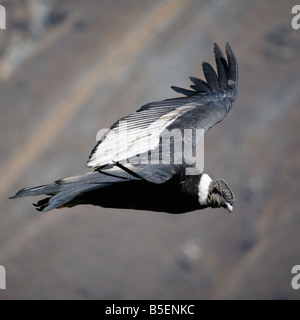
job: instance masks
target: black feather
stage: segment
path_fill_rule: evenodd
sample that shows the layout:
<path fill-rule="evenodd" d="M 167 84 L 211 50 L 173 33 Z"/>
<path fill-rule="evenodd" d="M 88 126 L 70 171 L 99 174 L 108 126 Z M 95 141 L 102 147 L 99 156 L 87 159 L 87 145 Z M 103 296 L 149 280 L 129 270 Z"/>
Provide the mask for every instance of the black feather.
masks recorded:
<path fill-rule="evenodd" d="M 219 47 L 215 42 L 214 45 L 214 50 L 215 58 L 218 74 L 218 76 L 220 88 L 226 90 L 228 87 L 227 75 L 226 70 L 226 66 L 228 70 L 228 68 L 227 63 L 220 48 Z"/>
<path fill-rule="evenodd" d="M 191 88 L 196 91 L 198 91 L 198 87 L 195 85 L 190 85 L 190 89 Z"/>
<path fill-rule="evenodd" d="M 172 89 L 177 92 L 183 94 L 187 96 L 191 96 L 195 94 L 197 92 L 190 90 L 189 90 L 182 88 L 174 86 L 171 86 Z"/>
<path fill-rule="evenodd" d="M 208 84 L 204 81 L 198 78 L 194 77 L 190 77 L 190 80 L 195 84 L 198 89 L 197 91 L 202 92 L 206 92 L 211 90 L 211 89 Z"/>
<path fill-rule="evenodd" d="M 226 81 L 227 87 L 228 89 L 228 81 L 229 73 L 229 69 L 226 59 L 222 57 L 220 60 L 221 60 L 221 62 L 223 65 L 225 71 L 226 77 Z"/>
<path fill-rule="evenodd" d="M 219 90 L 220 88 L 217 75 L 215 71 L 211 65 L 209 63 L 205 62 L 202 65 L 204 75 L 206 79 L 208 84 L 212 90 Z"/>
<path fill-rule="evenodd" d="M 229 44 L 230 43 L 226 43 L 226 51 L 228 63 L 229 70 L 228 79 L 228 85 L 230 89 L 232 89 L 237 90 L 238 80 L 238 71 L 237 62 L 234 54 Z"/>

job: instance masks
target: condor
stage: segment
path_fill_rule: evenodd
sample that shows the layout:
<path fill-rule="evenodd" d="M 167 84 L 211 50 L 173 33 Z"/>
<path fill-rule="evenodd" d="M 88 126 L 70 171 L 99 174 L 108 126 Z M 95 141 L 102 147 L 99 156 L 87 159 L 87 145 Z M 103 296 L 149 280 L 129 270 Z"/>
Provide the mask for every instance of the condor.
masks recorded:
<path fill-rule="evenodd" d="M 172 155 L 168 154 L 170 161 L 165 161 L 166 156 L 163 152 L 161 137 L 165 131 L 177 129 L 182 132 L 186 129 L 200 130 L 207 131 L 216 124 L 223 120 L 231 109 L 237 96 L 238 84 L 238 66 L 232 48 L 226 43 L 226 58 L 216 43 L 214 47 L 214 51 L 217 73 L 209 63 L 203 62 L 203 71 L 206 81 L 193 77 L 189 77 L 193 83 L 190 90 L 172 86 L 172 89 L 185 96 L 146 104 L 135 112 L 122 118 L 111 126 L 92 151 L 87 164 L 93 171 L 83 175 L 60 179 L 51 184 L 21 189 L 13 198 L 46 195 L 48 196 L 36 203 L 37 210 L 45 212 L 55 208 L 72 207 L 81 204 L 89 204 L 113 208 L 125 208 L 173 213 L 183 213 L 210 207 L 214 208 L 223 207 L 231 212 L 234 204 L 234 194 L 223 179 L 213 181 L 208 174 L 198 171 L 192 175 L 187 174 L 187 168 L 191 166 L 189 161 L 178 162 L 174 160 L 182 157 L 183 149 L 171 147 Z M 158 156 L 155 163 L 137 162 L 131 161 L 138 153 L 139 157 L 145 159 L 154 153 Z M 118 147 L 108 152 L 110 146 L 117 141 Z M 130 137 L 129 141 L 122 138 L 126 135 Z M 197 141 L 191 146 L 195 149 Z"/>

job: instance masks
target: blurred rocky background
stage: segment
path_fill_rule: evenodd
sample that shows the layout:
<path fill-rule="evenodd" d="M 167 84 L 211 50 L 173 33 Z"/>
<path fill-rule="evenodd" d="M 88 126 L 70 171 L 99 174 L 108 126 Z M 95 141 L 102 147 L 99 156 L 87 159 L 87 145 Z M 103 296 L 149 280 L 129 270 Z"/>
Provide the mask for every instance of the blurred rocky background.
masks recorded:
<path fill-rule="evenodd" d="M 7 28 L 0 31 L 0 209 L 0 264 L 7 268 L 7 290 L 0 290 L 0 299 L 299 299 L 300 292 L 291 289 L 292 267 L 300 263 L 300 208 L 298 191 L 300 178 L 300 54 L 300 31 L 291 29 L 291 9 L 296 1 L 220 0 L 125 0 L 7 0 L 0 3 L 6 8 Z M 94 145 L 97 131 L 148 102 L 178 96 L 170 90 L 170 85 L 189 86 L 188 76 L 202 76 L 201 61 L 214 62 L 212 50 L 215 41 L 223 48 L 228 40 L 234 49 L 240 66 L 240 86 L 238 100 L 227 118 L 205 136 L 205 171 L 215 178 L 224 178 L 235 192 L 236 202 L 233 213 L 229 216 L 224 209 L 209 209 L 182 215 L 107 209 L 89 206 L 58 210 L 45 214 L 37 213 L 31 203 L 38 199 L 7 200 L 20 188 L 48 183 L 56 179 L 86 172 L 85 163 Z"/>

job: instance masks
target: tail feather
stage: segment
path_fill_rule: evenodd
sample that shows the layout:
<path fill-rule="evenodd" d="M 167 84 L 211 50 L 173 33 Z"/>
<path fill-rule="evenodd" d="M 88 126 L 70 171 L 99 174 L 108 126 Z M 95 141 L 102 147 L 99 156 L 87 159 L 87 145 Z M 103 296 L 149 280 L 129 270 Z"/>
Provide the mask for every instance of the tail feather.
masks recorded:
<path fill-rule="evenodd" d="M 54 184 L 45 185 L 34 187 L 30 187 L 24 188 L 18 191 L 15 195 L 10 197 L 9 199 L 13 199 L 32 196 L 42 195 L 46 194 L 47 195 L 53 195 L 60 191 L 59 190 L 60 185 L 59 184 L 55 182 Z"/>
<path fill-rule="evenodd" d="M 47 206 L 43 208 L 43 212 L 49 211 L 55 208 L 58 208 L 68 203 L 74 199 L 76 197 L 86 192 L 87 192 L 103 187 L 109 184 L 90 184 L 92 185 L 80 186 L 75 186 L 64 191 L 62 191 L 51 197 L 48 200 Z"/>
<path fill-rule="evenodd" d="M 14 196 L 10 197 L 10 199 L 33 196 L 43 195 L 47 195 L 51 196 L 41 200 L 37 204 L 33 204 L 37 207 L 37 210 L 45 212 L 53 209 L 58 208 L 68 203 L 78 196 L 82 194 L 93 190 L 102 188 L 116 182 L 124 181 L 124 177 L 109 176 L 99 172 L 91 172 L 84 175 L 67 178 L 55 181 L 53 184 L 45 185 L 34 187 L 24 188 L 18 191 Z"/>

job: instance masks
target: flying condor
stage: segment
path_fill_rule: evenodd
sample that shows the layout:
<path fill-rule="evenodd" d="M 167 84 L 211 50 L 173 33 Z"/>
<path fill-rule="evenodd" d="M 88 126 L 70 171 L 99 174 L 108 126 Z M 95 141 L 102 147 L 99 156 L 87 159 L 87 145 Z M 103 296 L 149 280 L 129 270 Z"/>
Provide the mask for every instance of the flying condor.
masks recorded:
<path fill-rule="evenodd" d="M 176 131 L 182 132 L 186 129 L 199 130 L 205 132 L 224 119 L 232 107 L 237 96 L 238 84 L 238 66 L 232 48 L 226 43 L 226 58 L 217 44 L 213 44 L 217 73 L 209 63 L 203 62 L 203 71 L 206 81 L 193 77 L 189 77 L 193 83 L 190 90 L 172 86 L 172 89 L 184 96 L 146 104 L 135 112 L 122 118 L 111 126 L 105 133 L 92 151 L 87 164 L 92 170 L 88 173 L 58 180 L 51 184 L 21 189 L 13 198 L 44 195 L 48 195 L 36 203 L 37 210 L 45 212 L 55 208 L 72 207 L 81 204 L 89 204 L 112 208 L 125 208 L 174 213 L 183 213 L 210 207 L 215 208 L 222 207 L 232 212 L 235 196 L 223 178 L 213 181 L 210 176 L 191 164 L 191 159 L 186 159 L 184 148 L 175 148 L 175 138 L 171 139 L 169 151 L 165 152 L 163 146 L 163 133 Z M 192 149 L 196 149 L 197 139 L 191 138 Z M 189 174 L 191 167 L 195 170 Z M 177 161 L 184 158 L 184 161 Z"/>

